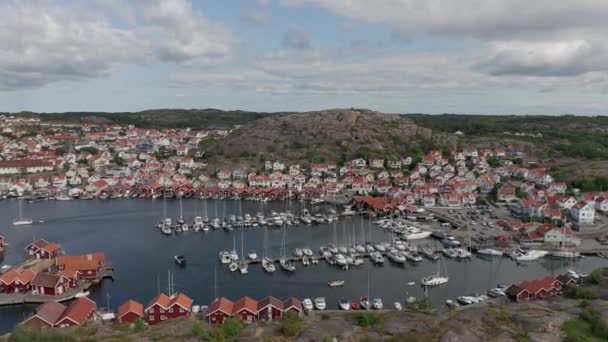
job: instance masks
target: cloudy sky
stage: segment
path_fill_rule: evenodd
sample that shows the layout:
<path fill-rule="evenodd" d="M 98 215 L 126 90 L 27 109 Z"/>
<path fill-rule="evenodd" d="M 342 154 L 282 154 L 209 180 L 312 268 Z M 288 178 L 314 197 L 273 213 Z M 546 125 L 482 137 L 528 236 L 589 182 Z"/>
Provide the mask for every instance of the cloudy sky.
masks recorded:
<path fill-rule="evenodd" d="M 193 0 L 0 0 L 0 111 L 132 111 L 153 108 L 215 108 L 265 111 L 306 110 L 339 107 L 362 107 L 391 112 L 518 114 L 607 114 L 608 104 L 608 1 L 600 0 Z"/>

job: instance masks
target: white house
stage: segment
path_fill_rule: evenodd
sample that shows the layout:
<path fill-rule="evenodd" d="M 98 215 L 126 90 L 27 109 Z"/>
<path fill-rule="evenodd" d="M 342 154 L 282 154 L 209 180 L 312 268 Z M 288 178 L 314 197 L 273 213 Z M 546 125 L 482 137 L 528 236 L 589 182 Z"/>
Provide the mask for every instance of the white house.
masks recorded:
<path fill-rule="evenodd" d="M 581 201 L 580 201 L 570 209 L 570 214 L 573 220 L 579 224 L 583 225 L 588 224 L 593 224 L 594 220 L 595 210 L 591 204 Z"/>

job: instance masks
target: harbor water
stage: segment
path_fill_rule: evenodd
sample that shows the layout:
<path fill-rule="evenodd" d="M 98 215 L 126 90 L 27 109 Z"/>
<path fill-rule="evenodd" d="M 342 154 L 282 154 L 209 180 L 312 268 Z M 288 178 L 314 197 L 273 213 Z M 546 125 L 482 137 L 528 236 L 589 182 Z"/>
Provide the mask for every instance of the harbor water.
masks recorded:
<path fill-rule="evenodd" d="M 408 297 L 428 296 L 436 306 L 441 306 L 446 299 L 477 292 L 482 293 L 498 284 L 510 284 L 521 280 L 562 273 L 569 269 L 585 272 L 606 264 L 605 260 L 591 257 L 570 261 L 544 258 L 532 263 L 519 264 L 503 257 L 485 258 L 474 257 L 466 261 L 458 261 L 444 258 L 439 263 L 441 271 L 449 276 L 449 284 L 425 292 L 419 285 L 420 278 L 437 272 L 438 263 L 426 260 L 416 264 L 394 265 L 387 259 L 384 266 L 375 266 L 368 260 L 361 266 L 352 266 L 347 272 L 322 261 L 317 265 L 304 266 L 296 262 L 296 272 L 286 273 L 278 268 L 274 274 L 265 273 L 259 263 L 250 265 L 248 274 L 232 273 L 219 262 L 218 252 L 235 248 L 241 255 L 241 230 L 188 231 L 164 237 L 156 226 L 164 211 L 175 220 L 179 215 L 179 200 L 165 200 L 122 199 L 110 200 L 41 201 L 23 205 L 24 216 L 45 222 L 27 226 L 12 227 L 12 222 L 18 215 L 17 199 L 0 201 L 0 233 L 9 243 L 3 263 L 15 265 L 24 258 L 23 248 L 32 241 L 40 238 L 59 243 L 67 254 L 79 254 L 99 251 L 106 253 L 106 259 L 114 264 L 114 280 L 104 280 L 101 285 L 91 289 L 91 297 L 101 308 L 108 305 L 115 310 L 126 299 L 135 299 L 145 304 L 160 291 L 167 291 L 168 270 L 172 271 L 175 290 L 184 293 L 193 298 L 195 304 L 207 305 L 217 296 L 224 296 L 234 300 L 246 295 L 258 299 L 270 295 L 283 299 L 290 297 L 304 298 L 325 297 L 329 308 L 338 309 L 338 299 L 344 296 L 354 301 L 368 294 L 381 296 L 387 309 L 395 301 L 403 301 Z M 297 225 L 285 227 L 285 248 L 290 256 L 295 248 L 310 248 L 317 255 L 320 246 L 337 241 L 338 246 L 349 241 L 391 241 L 391 235 L 372 223 L 371 219 L 355 216 L 342 218 L 335 224 Z M 299 202 L 266 202 L 183 199 L 183 212 L 187 222 L 191 224 L 194 215 L 204 215 L 205 207 L 209 218 L 249 213 L 253 216 L 262 210 L 267 217 L 271 211 L 299 213 L 303 205 Z M 266 256 L 279 258 L 283 231 L 275 227 L 265 229 L 259 227 L 243 229 L 243 252 L 254 249 L 260 257 L 264 254 L 264 240 L 266 240 Z M 11 331 L 15 325 L 35 309 L 32 305 L 0 307 L 0 334 Z M 311 213 L 327 213 L 331 205 L 307 206 Z M 178 267 L 174 262 L 174 255 L 184 255 L 187 260 L 187 267 Z M 345 280 L 344 287 L 328 288 L 327 281 Z M 435 243 L 431 238 L 419 243 Z M 408 286 L 407 282 L 416 282 L 415 286 Z"/>

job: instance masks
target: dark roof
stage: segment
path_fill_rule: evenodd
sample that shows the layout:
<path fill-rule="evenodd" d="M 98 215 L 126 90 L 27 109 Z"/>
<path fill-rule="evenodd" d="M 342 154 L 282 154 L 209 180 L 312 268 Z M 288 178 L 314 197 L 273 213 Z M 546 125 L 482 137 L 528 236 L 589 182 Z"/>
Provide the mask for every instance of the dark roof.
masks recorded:
<path fill-rule="evenodd" d="M 55 274 L 51 274 L 44 272 L 38 272 L 34 277 L 31 282 L 31 285 L 38 286 L 40 286 L 50 288 L 54 288 L 58 283 L 61 278 L 61 276 Z"/>
<path fill-rule="evenodd" d="M 283 309 L 286 310 L 290 308 L 293 308 L 299 311 L 302 311 L 302 305 L 300 301 L 300 300 L 297 299 L 292 297 L 283 302 Z"/>
<path fill-rule="evenodd" d="M 258 302 L 257 309 L 258 311 L 269 305 L 271 305 L 281 310 L 283 310 L 283 303 L 278 299 L 274 297 L 270 296 L 264 298 Z"/>
<path fill-rule="evenodd" d="M 56 325 L 55 324 L 59 318 L 63 314 L 67 307 L 63 304 L 51 301 L 43 304 L 39 306 L 36 310 L 35 316 L 52 325 Z"/>

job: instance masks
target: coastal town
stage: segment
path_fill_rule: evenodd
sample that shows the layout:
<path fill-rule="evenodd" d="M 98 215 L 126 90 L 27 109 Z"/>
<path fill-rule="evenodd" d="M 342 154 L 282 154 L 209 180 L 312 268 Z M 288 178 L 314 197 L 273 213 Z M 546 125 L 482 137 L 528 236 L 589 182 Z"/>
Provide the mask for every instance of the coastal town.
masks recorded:
<path fill-rule="evenodd" d="M 204 145 L 211 140 L 219 144 L 233 128 L 198 130 L 188 129 L 157 129 L 112 125 L 71 125 L 51 123 L 29 118 L 0 116 L 1 133 L 0 144 L 0 198 L 16 197 L 30 201 L 44 200 L 152 198 L 167 197 L 258 200 L 262 201 L 291 199 L 356 205 L 367 213 L 386 215 L 395 214 L 405 216 L 426 210 L 456 227 L 488 231 L 498 227 L 504 231 L 522 233 L 515 238 L 531 243 L 567 245 L 600 252 L 608 241 L 608 226 L 603 214 L 608 210 L 608 192 L 581 192 L 551 177 L 552 162 L 531 157 L 516 146 L 489 148 L 465 147 L 460 150 L 430 150 L 421 156 L 379 157 L 358 158 L 332 163 L 291 163 L 285 160 L 265 159 L 269 155 L 262 155 L 257 165 L 239 165 L 229 168 L 219 168 L 206 162 Z"/>
<path fill-rule="evenodd" d="M 295 272 L 297 262 L 307 265 L 323 261 L 343 269 L 362 265 L 367 258 L 375 265 L 383 264 L 386 257 L 394 266 L 419 265 L 424 257 L 438 266 L 439 271 L 407 285 L 419 284 L 426 289 L 445 285 L 449 278 L 441 269 L 442 257 L 458 260 L 468 260 L 474 253 L 481 257 L 507 257 L 520 264 L 546 257 L 573 260 L 586 256 L 608 257 L 608 192 L 582 192 L 551 177 L 552 162 L 531 157 L 517 146 L 485 147 L 470 146 L 457 150 L 431 149 L 422 154 L 393 157 L 372 156 L 332 162 L 291 162 L 263 154 L 254 165 L 214 166 L 207 161 L 205 148 L 211 140 L 217 145 L 232 133 L 233 128 L 196 130 L 187 128 L 159 129 L 112 125 L 68 125 L 0 115 L 0 195 L 3 200 L 19 202 L 19 210 L 13 222 L 14 227 L 45 224 L 23 216 L 22 207 L 42 201 L 94 200 L 98 201 L 155 200 L 179 199 L 180 214 L 174 225 L 164 212 L 157 226 L 165 235 L 183 234 L 190 229 L 181 208 L 183 199 L 214 201 L 242 200 L 285 203 L 305 203 L 292 213 L 286 208 L 285 212 L 222 213 L 213 220 L 205 208 L 203 216 L 193 217 L 192 232 L 240 228 L 240 242 L 245 227 L 280 228 L 318 224 L 333 225 L 334 243 L 320 246 L 319 257 L 307 248 L 296 248 L 291 256 L 282 248 L 280 259 L 258 257 L 253 250 L 247 256 L 242 247 L 240 260 L 236 251 L 220 251 L 220 260 L 234 272 L 247 273 L 247 265 L 261 263 L 266 272 L 272 273 L 276 262 L 285 273 Z M 258 300 L 245 296 L 235 301 L 221 296 L 204 305 L 182 292 L 159 293 L 146 304 L 130 299 L 113 308 L 101 308 L 89 296 L 89 289 L 112 277 L 114 269 L 102 251 L 78 255 L 65 255 L 59 243 L 38 239 L 23 247 L 24 260 L 14 267 L 6 265 L 0 270 L 0 305 L 40 304 L 20 325 L 29 327 L 65 328 L 112 322 L 154 325 L 177 319 L 200 320 L 212 325 L 236 319 L 245 323 L 279 320 L 285 315 L 306 316 L 318 311 L 377 311 L 415 309 L 424 298 L 409 297 L 385 306 L 380 296 L 369 294 L 356 299 L 343 297 L 338 303 L 326 303 L 325 297 L 277 299 L 271 296 Z M 528 302 L 562 295 L 566 287 L 578 285 L 589 276 L 569 269 L 568 273 L 501 285 L 482 294 L 462 295 L 444 302 L 450 310 L 500 301 Z M 351 246 L 336 243 L 336 221 L 346 226 L 350 216 L 364 217 L 392 237 L 390 241 L 372 243 L 366 240 L 363 225 L 361 242 L 356 242 L 354 223 Z M 0 253 L 10 248 L 10 242 L 0 234 Z M 184 267 L 187 263 L 183 255 L 175 255 L 175 264 Z M 329 288 L 344 286 L 344 280 L 328 281 Z M 313 214 L 305 208 L 320 208 Z"/>

